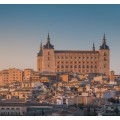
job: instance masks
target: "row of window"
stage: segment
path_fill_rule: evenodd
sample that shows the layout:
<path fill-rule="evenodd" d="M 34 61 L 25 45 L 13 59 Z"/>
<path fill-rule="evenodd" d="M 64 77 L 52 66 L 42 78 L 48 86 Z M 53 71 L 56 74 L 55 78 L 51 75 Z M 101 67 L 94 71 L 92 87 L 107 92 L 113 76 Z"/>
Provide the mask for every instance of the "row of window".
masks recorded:
<path fill-rule="evenodd" d="M 82 66 L 80 65 L 76 66 L 78 65 L 72 66 L 73 65 L 67 66 L 69 65 L 63 66 L 65 65 L 59 66 L 58 64 L 57 68 L 61 68 L 59 67 L 64 68 L 97 68 L 96 64 L 95 66 L 91 65 L 92 66 L 86 65 L 87 66 L 83 65 Z"/>
<path fill-rule="evenodd" d="M 107 61 L 107 59 L 106 58 L 104 58 L 104 61 Z M 50 57 L 48 57 L 48 60 L 50 60 Z M 95 60 L 96 58 L 94 58 L 93 60 Z M 91 58 L 91 59 L 93 59 Z M 84 58 L 83 59 L 84 59 Z"/>
<path fill-rule="evenodd" d="M 8 110 L 11 109 L 12 110 L 16 110 L 14 109 L 19 110 L 21 109 L 19 108 L 1 108 L 1 110 L 6 110 L 4 109 Z"/>
<path fill-rule="evenodd" d="M 79 64 L 81 63 L 85 64 L 84 63 L 90 64 L 89 63 L 93 64 L 93 62 L 78 62 Z M 63 62 L 62 60 L 61 64 L 62 63 L 68 64 L 70 62 Z M 77 64 L 77 62 L 72 62 L 71 60 L 70 64 L 74 64 L 72 63 Z M 97 64 L 97 62 L 94 62 L 94 64 Z M 59 64 L 60 62 L 56 62 Z"/>
<path fill-rule="evenodd" d="M 8 74 L 11 76 L 22 75 L 21 73 L 19 74 Z"/>
<path fill-rule="evenodd" d="M 4 82 L 8 82 L 8 80 L 4 80 Z"/>
<path fill-rule="evenodd" d="M 71 57 L 73 56 L 69 57 L 62 57 L 64 56 L 60 57 L 59 56 L 55 58 L 58 59 L 97 59 L 99 57 Z"/>
<path fill-rule="evenodd" d="M 79 73 L 97 73 L 98 71 L 95 70 L 95 71 L 91 70 L 90 71 L 89 70 L 84 71 L 84 70 L 78 70 L 78 71 L 76 71 L 76 72 L 79 72 Z M 73 72 L 72 70 L 71 71 L 65 70 L 62 69 L 62 70 L 57 70 L 57 72 Z M 74 72 L 75 72 L 75 71 Z"/>
<path fill-rule="evenodd" d="M 9 74 L 22 74 L 22 71 L 18 72 L 9 72 Z"/>
<path fill-rule="evenodd" d="M 0 115 L 20 115 L 20 112 L 1 112 Z"/>
<path fill-rule="evenodd" d="M 10 77 L 10 79 L 18 79 L 18 77 Z M 20 76 L 19 78 L 21 78 Z"/>
<path fill-rule="evenodd" d="M 10 75 L 8 74 L 4 74 L 4 78 L 6 75 L 6 77 Z"/>
<path fill-rule="evenodd" d="M 10 75 L 8 75 L 4 74 L 4 77 L 8 77 L 11 76 L 9 77 L 13 76 L 17 76 L 21 77 L 22 75 L 23 74 L 19 75 L 18 74 L 14 75 L 16 74 Z"/>

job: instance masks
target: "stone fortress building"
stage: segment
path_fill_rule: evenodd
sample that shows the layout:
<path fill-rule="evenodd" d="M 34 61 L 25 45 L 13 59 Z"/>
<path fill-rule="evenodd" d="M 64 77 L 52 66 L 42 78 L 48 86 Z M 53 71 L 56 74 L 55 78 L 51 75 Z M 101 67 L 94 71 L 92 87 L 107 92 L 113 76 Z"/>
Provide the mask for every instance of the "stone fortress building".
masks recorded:
<path fill-rule="evenodd" d="M 54 45 L 51 44 L 50 39 L 49 33 L 48 32 L 47 43 L 44 45 L 43 46 L 41 42 L 41 44 L 39 53 L 37 55 L 37 71 L 42 73 L 47 72 L 51 73 L 64 72 L 74 72 L 82 74 L 97 73 L 108 75 L 109 75 L 110 69 L 110 51 L 109 46 L 107 46 L 106 42 L 105 33 L 103 37 L 102 45 L 101 45 L 99 50 L 95 50 L 95 47 L 93 42 L 93 46 L 92 50 L 87 51 L 89 50 L 84 51 L 80 50 L 56 50 L 54 49 Z"/>

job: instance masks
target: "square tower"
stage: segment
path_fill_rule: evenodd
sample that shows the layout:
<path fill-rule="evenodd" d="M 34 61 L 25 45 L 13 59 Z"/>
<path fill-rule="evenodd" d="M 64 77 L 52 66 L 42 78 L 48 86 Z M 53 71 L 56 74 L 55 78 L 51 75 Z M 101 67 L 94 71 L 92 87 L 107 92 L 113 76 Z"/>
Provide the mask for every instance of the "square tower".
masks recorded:
<path fill-rule="evenodd" d="M 54 73 L 55 71 L 55 59 L 54 50 L 54 46 L 50 43 L 50 39 L 49 34 L 48 32 L 48 36 L 46 45 L 43 46 L 43 48 L 41 44 L 40 52 L 38 53 L 37 60 L 37 68 L 38 72 L 49 72 Z"/>
<path fill-rule="evenodd" d="M 103 42 L 101 46 L 100 45 L 99 54 L 99 73 L 107 75 L 109 75 L 110 71 L 110 51 L 109 46 L 107 46 L 106 42 L 105 33 L 103 37 Z"/>

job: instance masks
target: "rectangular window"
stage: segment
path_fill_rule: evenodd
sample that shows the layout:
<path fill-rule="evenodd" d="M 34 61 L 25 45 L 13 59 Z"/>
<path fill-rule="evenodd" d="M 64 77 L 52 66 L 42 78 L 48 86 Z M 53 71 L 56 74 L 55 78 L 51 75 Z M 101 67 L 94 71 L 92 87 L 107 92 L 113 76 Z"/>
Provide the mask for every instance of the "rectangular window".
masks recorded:
<path fill-rule="evenodd" d="M 105 63 L 104 67 L 105 69 L 107 65 Z"/>

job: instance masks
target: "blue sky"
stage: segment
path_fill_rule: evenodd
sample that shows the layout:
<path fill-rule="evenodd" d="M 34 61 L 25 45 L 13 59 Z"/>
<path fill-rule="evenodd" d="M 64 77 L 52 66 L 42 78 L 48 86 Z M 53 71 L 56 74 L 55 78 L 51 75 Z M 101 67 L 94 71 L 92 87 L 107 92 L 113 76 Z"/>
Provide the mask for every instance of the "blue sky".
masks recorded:
<path fill-rule="evenodd" d="M 72 50 L 72 49 L 79 50 L 91 50 L 93 42 L 95 43 L 96 49 L 98 49 L 102 42 L 102 38 L 104 33 L 106 34 L 107 43 L 110 47 L 111 53 L 111 70 L 115 70 L 116 74 L 120 74 L 120 55 L 119 53 L 120 49 L 119 44 L 120 46 L 120 5 L 0 5 L 0 62 L 0 70 L 14 67 L 22 69 L 27 68 L 32 68 L 36 70 L 36 55 L 39 50 L 40 42 L 46 43 L 46 39 L 48 32 L 50 33 L 51 41 L 54 45 L 55 49 Z"/>

